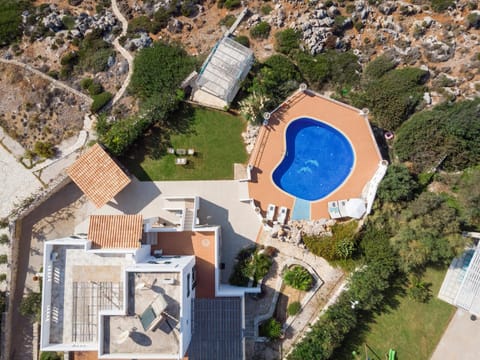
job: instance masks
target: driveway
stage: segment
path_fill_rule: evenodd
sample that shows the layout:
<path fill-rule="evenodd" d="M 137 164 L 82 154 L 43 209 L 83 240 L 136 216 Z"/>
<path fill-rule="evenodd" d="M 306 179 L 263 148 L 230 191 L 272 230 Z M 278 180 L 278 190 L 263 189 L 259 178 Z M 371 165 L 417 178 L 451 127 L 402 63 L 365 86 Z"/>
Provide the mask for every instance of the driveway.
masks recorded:
<path fill-rule="evenodd" d="M 480 359 L 480 348 L 478 344 L 478 340 L 480 337 L 480 320 L 474 321 L 470 320 L 470 314 L 462 309 L 458 309 L 450 322 L 435 351 L 430 360 L 443 360 L 447 359 L 452 360 L 476 360 Z"/>

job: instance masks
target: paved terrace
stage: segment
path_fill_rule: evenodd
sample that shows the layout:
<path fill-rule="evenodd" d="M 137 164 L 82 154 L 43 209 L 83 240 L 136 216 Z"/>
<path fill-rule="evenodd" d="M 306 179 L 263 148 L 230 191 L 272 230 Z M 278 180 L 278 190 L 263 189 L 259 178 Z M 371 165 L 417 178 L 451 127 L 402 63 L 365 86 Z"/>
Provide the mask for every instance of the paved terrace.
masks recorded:
<path fill-rule="evenodd" d="M 200 204 L 199 216 L 201 224 L 217 225 L 221 226 L 222 247 L 221 251 L 222 261 L 225 265 L 225 269 L 222 273 L 222 282 L 227 282 L 234 263 L 234 259 L 240 249 L 254 243 L 260 228 L 261 224 L 251 205 L 239 200 L 246 198 L 248 193 L 247 184 L 232 180 L 212 181 L 180 181 L 142 182 L 134 180 L 110 202 L 99 209 L 95 209 L 92 203 L 90 214 L 142 214 L 144 219 L 159 216 L 159 210 L 165 207 L 165 197 L 180 196 L 200 196 Z M 75 232 L 80 233 L 86 233 L 88 228 L 88 220 L 76 227 Z M 200 297 L 203 292 L 199 291 Z"/>
<path fill-rule="evenodd" d="M 307 92 L 294 94 L 276 112 L 272 113 L 268 126 L 262 126 L 249 162 L 254 168 L 252 174 L 253 181 L 249 184 L 250 197 L 256 200 L 261 209 L 265 211 L 269 203 L 279 206 L 286 206 L 292 213 L 295 198 L 279 188 L 273 183 L 272 174 L 274 170 L 283 158 L 285 151 L 285 133 L 287 125 L 292 121 L 300 117 L 310 117 L 329 124 L 345 135 L 350 141 L 355 154 L 355 162 L 351 174 L 343 184 L 334 192 L 322 199 L 311 203 L 311 219 L 329 218 L 327 203 L 330 201 L 355 197 L 361 197 L 363 188 L 372 177 L 377 169 L 381 157 L 367 119 L 359 113 L 359 110 L 324 97 Z"/>

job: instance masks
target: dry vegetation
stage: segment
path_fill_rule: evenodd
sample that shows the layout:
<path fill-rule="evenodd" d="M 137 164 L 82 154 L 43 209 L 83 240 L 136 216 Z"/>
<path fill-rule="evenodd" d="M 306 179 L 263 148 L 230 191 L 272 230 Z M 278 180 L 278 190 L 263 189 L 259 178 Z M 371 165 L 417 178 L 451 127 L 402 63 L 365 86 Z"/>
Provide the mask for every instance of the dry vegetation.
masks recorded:
<path fill-rule="evenodd" d="M 82 110 L 83 100 L 61 89 L 53 87 L 48 81 L 12 65 L 0 64 L 0 92 L 2 99 L 0 103 L 0 124 L 7 132 L 27 149 L 31 150 L 37 141 L 47 141 L 53 144 L 58 144 L 63 140 L 76 134 L 83 127 L 84 109 Z"/>

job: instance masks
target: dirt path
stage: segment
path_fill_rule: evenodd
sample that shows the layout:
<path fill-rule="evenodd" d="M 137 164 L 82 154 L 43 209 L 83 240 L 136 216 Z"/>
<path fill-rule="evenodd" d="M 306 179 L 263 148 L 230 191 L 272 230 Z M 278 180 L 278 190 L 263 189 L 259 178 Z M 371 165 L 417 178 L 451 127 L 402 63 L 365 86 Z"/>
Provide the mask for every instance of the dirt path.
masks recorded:
<path fill-rule="evenodd" d="M 27 64 L 14 60 L 9 60 L 0 58 L 0 62 L 7 64 L 10 64 L 18 66 L 30 71 L 52 83 L 56 86 L 60 87 L 80 97 L 84 100 L 90 105 L 94 101 L 90 97 L 75 89 L 49 76 Z"/>
<path fill-rule="evenodd" d="M 133 71 L 133 56 L 125 48 L 120 45 L 119 41 L 120 37 L 125 36 L 127 32 L 128 26 L 128 22 L 119 9 L 116 0 L 112 0 L 112 10 L 114 14 L 117 18 L 122 24 L 122 31 L 118 37 L 112 42 L 116 50 L 121 53 L 123 57 L 127 60 L 129 67 L 128 73 L 126 78 L 120 89 L 116 93 L 112 101 L 112 106 L 122 97 L 128 86 L 130 82 Z"/>

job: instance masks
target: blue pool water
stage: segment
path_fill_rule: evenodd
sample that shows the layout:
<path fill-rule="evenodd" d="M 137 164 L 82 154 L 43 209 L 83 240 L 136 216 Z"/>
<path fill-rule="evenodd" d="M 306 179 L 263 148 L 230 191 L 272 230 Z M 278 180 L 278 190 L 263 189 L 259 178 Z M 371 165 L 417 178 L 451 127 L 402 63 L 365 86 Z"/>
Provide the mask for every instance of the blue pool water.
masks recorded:
<path fill-rule="evenodd" d="M 354 162 L 354 153 L 351 145 L 347 138 L 334 128 L 322 122 L 304 116 L 290 123 L 286 131 L 286 154 L 281 162 L 274 171 L 272 177 L 276 185 L 288 193 L 303 200 L 314 201 L 325 197 L 341 185 L 351 172 Z"/>

